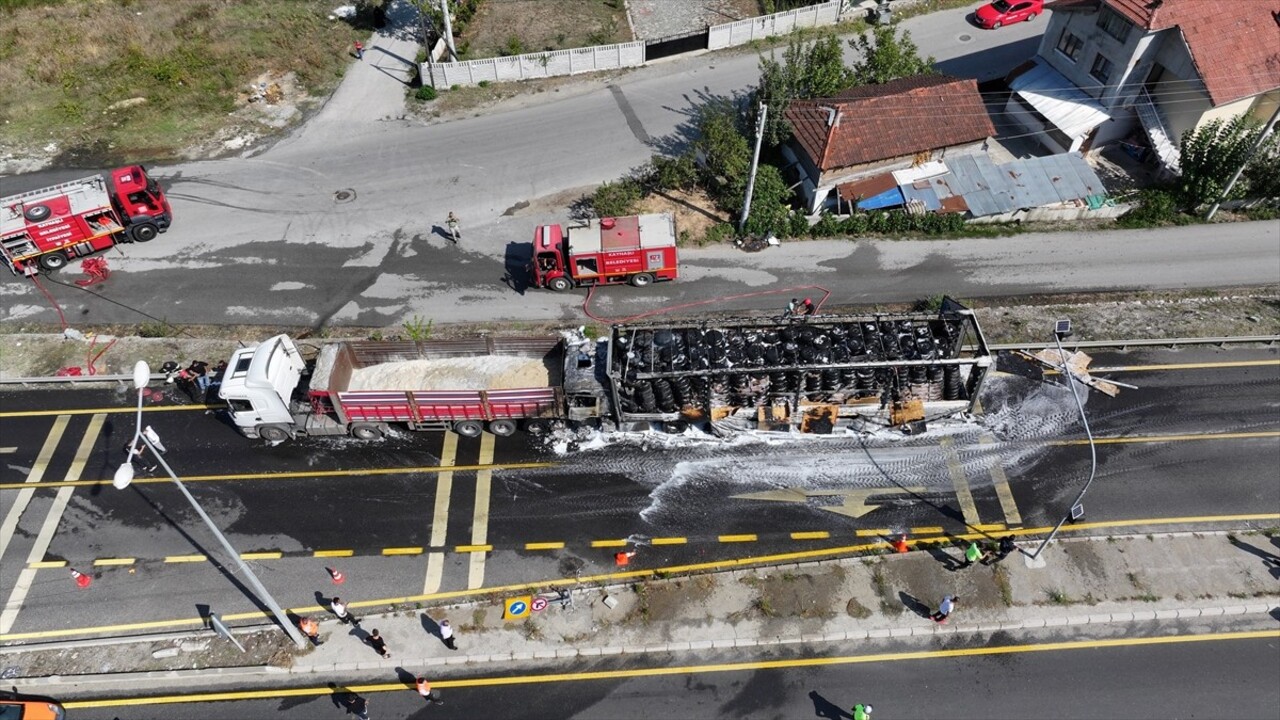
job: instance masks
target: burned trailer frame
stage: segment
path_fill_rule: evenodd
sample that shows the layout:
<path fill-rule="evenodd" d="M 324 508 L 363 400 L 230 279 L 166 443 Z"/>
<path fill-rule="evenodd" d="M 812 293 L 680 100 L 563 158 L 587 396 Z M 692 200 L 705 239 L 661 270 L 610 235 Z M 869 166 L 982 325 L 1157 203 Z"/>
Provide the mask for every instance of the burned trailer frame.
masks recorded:
<path fill-rule="evenodd" d="M 788 429 L 824 433 L 853 422 L 898 426 L 971 409 L 992 359 L 974 312 L 947 297 L 937 313 L 802 316 L 782 321 L 772 318 L 739 318 L 681 323 L 615 324 L 608 345 L 609 400 L 620 426 L 665 423 L 668 430 L 678 430 L 690 423 L 753 422 L 758 429 Z"/>

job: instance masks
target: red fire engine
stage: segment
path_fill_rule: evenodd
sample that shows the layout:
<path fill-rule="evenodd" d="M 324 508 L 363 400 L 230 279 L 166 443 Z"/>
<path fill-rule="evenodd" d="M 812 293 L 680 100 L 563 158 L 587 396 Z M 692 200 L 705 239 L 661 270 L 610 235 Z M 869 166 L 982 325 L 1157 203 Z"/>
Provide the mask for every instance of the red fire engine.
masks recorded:
<path fill-rule="evenodd" d="M 99 175 L 6 197 L 0 200 L 0 252 L 14 274 L 35 275 L 40 267 L 51 272 L 61 268 L 73 259 L 87 256 L 122 242 L 147 242 L 168 229 L 172 215 L 169 203 L 158 183 L 139 165 L 112 170 L 107 176 Z"/>
<path fill-rule="evenodd" d="M 638 216 L 593 219 L 584 225 L 569 226 L 567 232 L 562 225 L 542 225 L 535 229 L 532 270 L 536 285 L 558 291 L 580 286 L 628 283 L 636 287 L 646 286 L 656 281 L 673 280 L 678 276 L 675 222 L 673 216 L 666 214 L 647 214 Z"/>

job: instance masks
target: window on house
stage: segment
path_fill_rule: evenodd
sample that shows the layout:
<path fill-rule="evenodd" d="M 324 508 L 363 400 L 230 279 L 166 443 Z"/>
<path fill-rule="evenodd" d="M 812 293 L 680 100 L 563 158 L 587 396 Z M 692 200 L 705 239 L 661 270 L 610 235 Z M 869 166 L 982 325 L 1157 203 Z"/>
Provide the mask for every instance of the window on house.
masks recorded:
<path fill-rule="evenodd" d="M 1089 75 L 1105 85 L 1108 84 L 1113 68 L 1112 64 L 1106 57 L 1099 53 L 1095 58 Z"/>
<path fill-rule="evenodd" d="M 1072 62 L 1076 62 L 1083 44 L 1082 40 L 1064 28 L 1056 47 L 1058 52 L 1070 59 Z"/>
<path fill-rule="evenodd" d="M 1097 25 L 1108 34 L 1122 43 L 1126 41 L 1132 26 L 1127 20 L 1110 8 L 1104 7 L 1100 13 L 1097 21 Z"/>

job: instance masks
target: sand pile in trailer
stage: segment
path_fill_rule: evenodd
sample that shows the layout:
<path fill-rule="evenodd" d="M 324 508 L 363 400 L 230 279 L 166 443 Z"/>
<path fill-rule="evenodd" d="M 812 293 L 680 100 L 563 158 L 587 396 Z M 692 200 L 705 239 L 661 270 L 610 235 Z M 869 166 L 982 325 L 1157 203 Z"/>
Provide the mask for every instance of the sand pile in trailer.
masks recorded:
<path fill-rule="evenodd" d="M 367 390 L 480 390 L 546 387 L 551 383 L 548 370 L 540 359 L 511 356 L 470 357 L 427 359 L 379 364 L 355 370 L 347 391 Z"/>

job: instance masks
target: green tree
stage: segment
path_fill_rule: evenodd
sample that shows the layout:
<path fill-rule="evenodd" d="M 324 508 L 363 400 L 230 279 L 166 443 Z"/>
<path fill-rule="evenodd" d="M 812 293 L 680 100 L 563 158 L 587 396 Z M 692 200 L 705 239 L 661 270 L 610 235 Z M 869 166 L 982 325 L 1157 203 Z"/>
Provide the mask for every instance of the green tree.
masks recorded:
<path fill-rule="evenodd" d="M 1174 191 L 1180 205 L 1186 210 L 1193 211 L 1199 206 L 1216 200 L 1235 171 L 1245 163 L 1262 130 L 1261 125 L 1244 114 L 1228 121 L 1215 120 L 1183 134 L 1180 149 L 1180 176 L 1175 185 Z M 1228 200 L 1245 196 L 1248 186 L 1237 183 Z M 1274 142 L 1274 137 L 1267 142 Z"/>
<path fill-rule="evenodd" d="M 1245 197 L 1270 199 L 1274 205 L 1280 201 L 1280 134 L 1273 132 L 1246 167 L 1242 178 L 1246 184 Z"/>
<path fill-rule="evenodd" d="M 849 46 L 858 52 L 860 59 L 852 68 L 853 83 L 861 85 L 883 84 L 899 78 L 923 74 L 933 74 L 935 59 L 931 56 L 922 58 L 908 31 L 904 31 L 900 39 L 897 35 L 896 26 L 881 26 L 874 27 L 870 36 L 863 34 L 849 41 Z"/>
<path fill-rule="evenodd" d="M 737 212 L 741 207 L 751 159 L 751 150 L 740 124 L 740 113 L 732 102 L 723 101 L 710 103 L 701 108 L 697 122 L 699 137 L 692 144 L 692 150 L 701 158 L 703 186 L 722 209 L 728 212 Z"/>
<path fill-rule="evenodd" d="M 769 106 L 764 141 L 774 147 L 790 137 L 791 128 L 785 117 L 785 111 L 792 100 L 831 96 L 854 84 L 852 71 L 844 65 L 841 41 L 835 35 L 825 35 L 807 46 L 794 37 L 783 52 L 782 60 L 760 57 L 761 78 L 754 94 L 753 119 L 761 101 Z"/>
<path fill-rule="evenodd" d="M 761 164 L 758 168 L 753 193 L 751 210 L 743 229 L 748 235 L 762 236 L 771 232 L 784 237 L 789 235 L 790 216 L 789 201 L 791 192 L 779 169 L 774 165 Z"/>

